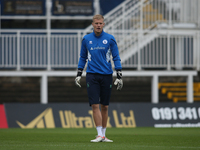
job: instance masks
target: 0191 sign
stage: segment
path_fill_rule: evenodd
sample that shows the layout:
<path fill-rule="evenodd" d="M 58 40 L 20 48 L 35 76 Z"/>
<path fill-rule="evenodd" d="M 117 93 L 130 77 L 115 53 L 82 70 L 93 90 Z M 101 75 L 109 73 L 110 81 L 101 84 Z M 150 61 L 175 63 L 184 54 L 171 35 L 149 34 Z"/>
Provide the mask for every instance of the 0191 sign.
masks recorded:
<path fill-rule="evenodd" d="M 173 108 L 167 107 L 160 107 L 162 108 L 153 107 L 151 111 L 153 119 L 156 120 L 184 120 L 188 119 L 191 120 L 196 120 L 200 118 L 200 106 L 199 108 L 193 107 L 176 107 L 178 108 L 174 107 Z"/>

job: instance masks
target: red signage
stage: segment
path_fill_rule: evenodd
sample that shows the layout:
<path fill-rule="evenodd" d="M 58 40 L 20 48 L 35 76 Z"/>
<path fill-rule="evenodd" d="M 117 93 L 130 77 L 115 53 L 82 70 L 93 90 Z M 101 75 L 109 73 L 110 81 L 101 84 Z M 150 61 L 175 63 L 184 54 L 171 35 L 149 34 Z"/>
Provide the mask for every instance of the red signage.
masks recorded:
<path fill-rule="evenodd" d="M 8 128 L 8 126 L 5 112 L 4 105 L 0 105 L 0 128 Z"/>

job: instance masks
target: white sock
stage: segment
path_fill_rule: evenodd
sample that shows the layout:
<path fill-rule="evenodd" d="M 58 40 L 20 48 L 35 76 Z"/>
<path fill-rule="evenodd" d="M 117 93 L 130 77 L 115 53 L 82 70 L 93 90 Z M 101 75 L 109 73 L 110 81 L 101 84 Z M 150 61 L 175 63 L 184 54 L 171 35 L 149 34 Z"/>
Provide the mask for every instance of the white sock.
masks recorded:
<path fill-rule="evenodd" d="M 102 126 L 98 126 L 96 127 L 98 135 L 98 136 L 102 136 Z"/>
<path fill-rule="evenodd" d="M 106 128 L 102 128 L 102 134 L 105 138 L 106 136 L 105 137 L 106 129 Z"/>

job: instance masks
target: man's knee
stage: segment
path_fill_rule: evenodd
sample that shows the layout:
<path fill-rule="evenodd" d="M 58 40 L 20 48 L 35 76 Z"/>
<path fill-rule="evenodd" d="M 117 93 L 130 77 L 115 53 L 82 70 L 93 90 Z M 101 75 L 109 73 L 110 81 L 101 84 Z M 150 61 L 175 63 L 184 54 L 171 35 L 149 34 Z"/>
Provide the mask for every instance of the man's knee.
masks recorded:
<path fill-rule="evenodd" d="M 92 110 L 98 110 L 99 108 L 99 104 L 92 104 Z"/>
<path fill-rule="evenodd" d="M 101 105 L 101 110 L 104 111 L 108 111 L 108 105 Z"/>

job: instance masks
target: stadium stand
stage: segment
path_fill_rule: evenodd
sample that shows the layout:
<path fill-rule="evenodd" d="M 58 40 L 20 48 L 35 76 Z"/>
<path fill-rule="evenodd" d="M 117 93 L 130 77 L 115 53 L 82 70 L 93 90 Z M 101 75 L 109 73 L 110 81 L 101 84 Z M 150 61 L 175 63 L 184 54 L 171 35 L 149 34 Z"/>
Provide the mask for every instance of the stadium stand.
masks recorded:
<path fill-rule="evenodd" d="M 161 93 L 166 95 L 169 100 L 171 99 L 174 102 L 182 101 L 186 101 L 187 97 L 187 92 L 186 94 L 187 88 L 187 83 L 183 82 L 177 83 L 170 83 L 164 82 L 166 83 L 159 83 L 159 86 L 158 86 L 161 91 Z M 194 82 L 193 85 L 193 91 L 194 101 L 199 101 L 200 99 L 200 83 L 198 82 Z"/>
<path fill-rule="evenodd" d="M 187 75 L 180 75 L 183 81 L 179 82 L 175 76 L 169 75 L 171 79 L 166 80 L 166 77 L 160 77 L 160 74 L 155 78 L 159 86 L 156 90 L 159 90 L 159 102 L 176 102 L 185 101 L 189 102 L 198 101 L 198 93 L 196 92 L 192 95 L 187 95 L 194 93 L 188 90 L 188 86 L 183 85 L 188 94 L 181 92 L 177 94 L 174 89 L 167 89 L 168 92 L 163 94 L 164 89 L 171 87 L 164 84 L 178 85 L 181 83 L 187 84 L 195 90 L 200 80 L 197 74 L 200 69 L 200 41 L 200 16 L 200 2 L 196 0 L 189 1 L 185 0 L 112 0 L 108 4 L 106 0 L 85 1 L 90 11 L 88 14 L 82 6 L 83 14 L 80 13 L 72 3 L 70 3 L 73 8 L 77 10 L 77 15 L 72 12 L 58 10 L 57 1 L 60 5 L 67 6 L 62 1 L 56 0 L 39 0 L 41 11 L 24 12 L 14 11 L 14 13 L 10 10 L 15 8 L 10 7 L 9 2 L 15 6 L 14 0 L 0 1 L 1 8 L 0 21 L 1 19 L 0 36 L 0 94 L 0 103 L 11 102 L 46 102 L 81 102 L 85 101 L 86 89 L 79 89 L 81 94 L 78 96 L 75 91 L 73 83 L 79 56 L 80 45 L 83 35 L 92 32 L 91 20 L 94 13 L 100 13 L 104 15 L 106 24 L 105 30 L 114 35 L 117 41 L 123 66 L 123 71 L 133 71 L 133 75 L 124 77 L 124 89 L 118 94 L 113 87 L 112 102 L 152 102 L 152 81 L 153 75 L 144 77 L 142 75 L 134 76 L 134 72 L 144 71 L 147 75 L 153 71 L 165 71 L 169 74 L 171 72 L 182 71 Z M 75 73 L 65 77 L 63 71 L 68 75 L 70 71 Z M 50 74 L 57 74 L 55 77 Z M 51 75 L 44 77 L 48 73 Z M 21 5 L 23 7 L 23 0 Z"/>

